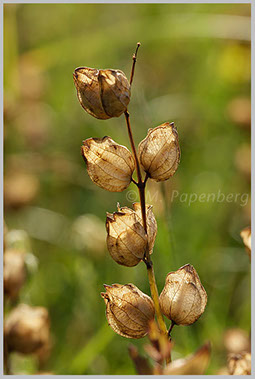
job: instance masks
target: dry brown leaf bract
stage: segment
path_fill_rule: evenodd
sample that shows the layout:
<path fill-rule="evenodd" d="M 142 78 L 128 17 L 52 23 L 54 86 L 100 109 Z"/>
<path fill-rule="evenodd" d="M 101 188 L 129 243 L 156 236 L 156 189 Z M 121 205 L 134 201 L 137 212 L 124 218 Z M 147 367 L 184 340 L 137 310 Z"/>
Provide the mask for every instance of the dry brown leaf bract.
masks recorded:
<path fill-rule="evenodd" d="M 151 375 L 153 374 L 152 369 L 149 364 L 148 360 L 144 357 L 139 354 L 137 348 L 133 345 L 128 346 L 129 354 L 134 363 L 136 370 L 139 375 Z"/>
<path fill-rule="evenodd" d="M 210 343 L 208 342 L 202 346 L 198 351 L 191 355 L 185 358 L 176 360 L 172 362 L 166 366 L 163 372 L 164 375 L 203 375 L 207 368 L 209 361 L 211 352 Z"/>

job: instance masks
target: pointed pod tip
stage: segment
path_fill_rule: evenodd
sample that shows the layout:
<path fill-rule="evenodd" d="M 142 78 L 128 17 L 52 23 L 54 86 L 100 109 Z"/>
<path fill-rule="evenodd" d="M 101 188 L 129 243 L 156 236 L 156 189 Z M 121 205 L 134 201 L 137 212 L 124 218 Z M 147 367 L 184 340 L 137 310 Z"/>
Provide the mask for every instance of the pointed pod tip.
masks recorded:
<path fill-rule="evenodd" d="M 185 271 L 189 272 L 193 272 L 194 271 L 194 267 L 190 264 L 188 264 L 190 263 L 186 264 L 179 269 L 180 270 L 184 269 Z"/>
<path fill-rule="evenodd" d="M 114 221 L 114 214 L 107 212 L 106 213 L 106 223 L 108 223 Z"/>
<path fill-rule="evenodd" d="M 113 287 L 111 285 L 103 284 L 104 287 L 107 292 L 107 288 L 108 289 Z"/>

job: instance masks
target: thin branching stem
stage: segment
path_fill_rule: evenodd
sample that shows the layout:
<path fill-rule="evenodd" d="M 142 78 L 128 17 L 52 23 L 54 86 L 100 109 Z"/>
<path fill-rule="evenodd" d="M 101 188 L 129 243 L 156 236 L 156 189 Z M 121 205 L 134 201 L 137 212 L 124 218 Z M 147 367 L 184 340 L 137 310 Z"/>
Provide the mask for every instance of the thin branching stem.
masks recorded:
<path fill-rule="evenodd" d="M 128 131 L 129 138 L 135 162 L 135 164 L 137 175 L 137 184 L 134 180 L 133 182 L 137 185 L 139 192 L 140 200 L 142 197 L 143 201 L 141 199 L 141 208 L 143 224 L 146 234 L 147 232 L 146 212 L 145 201 L 145 191 L 144 193 L 145 186 L 142 180 L 142 178 L 140 166 L 137 154 L 133 136 L 130 123 L 130 116 L 128 111 L 125 111 L 125 115 L 126 123 Z"/>
<path fill-rule="evenodd" d="M 131 71 L 130 80 L 130 86 L 131 86 L 133 81 L 134 75 L 135 65 L 137 60 L 137 56 L 138 50 L 141 44 L 142 43 L 138 42 L 137 45 L 135 53 L 133 55 L 133 62 Z"/>
<path fill-rule="evenodd" d="M 171 341 L 171 333 L 173 328 L 175 324 L 174 320 L 173 322 L 172 320 L 171 323 L 170 327 L 168 331 L 168 336 Z"/>
<path fill-rule="evenodd" d="M 131 147 L 135 162 L 135 166 L 137 174 L 137 182 L 131 180 L 136 184 L 138 188 L 141 207 L 143 226 L 147 235 L 146 203 L 145 198 L 145 188 L 147 181 L 149 177 L 147 173 L 143 182 L 142 178 L 141 171 L 139 160 L 137 154 L 132 131 L 130 121 L 130 116 L 127 110 L 124 113 Z M 167 330 L 161 311 L 159 303 L 159 296 L 153 267 L 153 263 L 150 257 L 150 253 L 148 243 L 146 250 L 143 260 L 146 264 L 149 282 L 151 294 L 152 299 L 154 303 L 156 316 L 157 317 L 158 325 L 162 333 L 167 334 Z M 133 62 L 130 79 L 130 86 L 133 80 L 136 60 L 137 58 L 137 54 L 140 43 L 137 43 L 135 54 L 133 56 Z M 171 354 L 167 361 L 166 359 L 167 363 L 171 361 Z"/>
<path fill-rule="evenodd" d="M 128 111 L 126 111 L 125 116 L 128 132 L 129 137 L 132 150 L 135 161 L 135 165 L 137 173 L 137 178 L 138 182 L 136 183 L 139 191 L 139 194 L 141 207 L 143 226 L 147 234 L 146 206 L 145 199 L 145 185 L 147 180 L 143 182 L 141 174 L 141 171 L 134 141 L 130 123 L 130 117 Z M 144 260 L 147 267 L 149 281 L 152 299 L 153 299 L 156 313 L 159 326 L 160 330 L 165 334 L 167 334 L 167 330 L 160 308 L 158 291 L 156 283 L 155 276 L 153 268 L 153 264 L 151 260 L 148 245 L 145 253 Z"/>

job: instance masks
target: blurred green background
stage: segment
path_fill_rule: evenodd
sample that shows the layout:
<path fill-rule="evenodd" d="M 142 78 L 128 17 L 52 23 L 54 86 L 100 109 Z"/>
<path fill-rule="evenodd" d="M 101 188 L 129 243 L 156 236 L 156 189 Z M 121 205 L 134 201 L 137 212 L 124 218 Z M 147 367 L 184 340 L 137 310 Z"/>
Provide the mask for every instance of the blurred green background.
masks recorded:
<path fill-rule="evenodd" d="M 48 361 L 44 363 L 43 369 L 58 374 L 134 374 L 135 370 L 126 350 L 130 341 L 117 335 L 108 327 L 105 316 L 105 305 L 100 296 L 104 283 L 133 283 L 149 295 L 149 289 L 145 265 L 141 263 L 134 268 L 121 267 L 111 259 L 106 249 L 105 214 L 116 210 L 116 203 L 129 206 L 138 199 L 133 183 L 124 193 L 109 193 L 94 185 L 88 177 L 80 152 L 81 141 L 87 138 L 108 136 L 130 148 L 124 117 L 101 121 L 89 116 L 78 103 L 72 76 L 73 70 L 79 66 L 122 69 L 129 77 L 136 41 L 141 42 L 129 109 L 136 143 L 145 137 L 148 128 L 157 126 L 167 121 L 174 121 L 178 130 L 182 154 L 180 166 L 172 179 L 162 184 L 148 183 L 147 201 L 153 204 L 158 223 L 158 230 L 153 259 L 159 291 L 163 288 L 166 274 L 187 263 L 194 265 L 208 294 L 208 304 L 204 315 L 191 327 L 176 327 L 173 331 L 174 346 L 173 359 L 182 357 L 194 351 L 209 339 L 212 344 L 212 355 L 207 374 L 214 374 L 226 364 L 226 352 L 223 342 L 224 332 L 231 327 L 238 327 L 250 332 L 250 263 L 239 234 L 241 229 L 250 224 L 250 200 L 244 195 L 235 201 L 189 203 L 179 196 L 184 193 L 250 194 L 250 6 L 237 4 L 90 4 L 5 4 L 4 9 L 4 130 L 5 220 L 9 230 L 25 230 L 29 237 L 30 260 L 28 264 L 29 276 L 20 294 L 19 302 L 44 306 L 49 310 L 51 321 L 52 349 Z M 35 358 L 13 355 L 13 373 L 21 372 L 31 374 L 37 371 Z M 148 341 L 144 339 L 132 342 L 143 352 L 142 346 Z M 15 232 L 12 239 L 22 239 L 21 233 Z M 172 201 L 173 190 L 180 192 Z"/>

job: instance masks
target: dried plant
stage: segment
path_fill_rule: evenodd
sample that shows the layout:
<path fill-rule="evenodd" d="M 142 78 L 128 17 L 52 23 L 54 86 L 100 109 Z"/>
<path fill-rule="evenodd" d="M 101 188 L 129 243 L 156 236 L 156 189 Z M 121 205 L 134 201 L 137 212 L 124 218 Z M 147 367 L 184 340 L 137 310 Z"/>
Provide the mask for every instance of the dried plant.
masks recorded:
<path fill-rule="evenodd" d="M 50 322 L 48 310 L 44 307 L 36 307 L 25 304 L 18 304 L 20 292 L 24 284 L 27 277 L 27 272 L 26 259 L 29 242 L 28 235 L 23 231 L 19 231 L 21 235 L 17 238 L 18 233 L 14 230 L 17 240 L 10 241 L 10 235 L 13 231 L 8 231 L 5 224 L 4 235 L 4 265 L 3 269 L 4 273 L 4 296 L 6 315 L 4 322 L 4 370 L 6 374 L 12 374 L 11 354 L 14 352 L 24 355 L 35 355 L 37 359 L 38 369 L 46 362 L 49 356 L 51 349 L 50 326 Z"/>
<path fill-rule="evenodd" d="M 106 315 L 108 323 L 115 332 L 127 338 L 141 338 L 149 333 L 150 345 L 146 346 L 146 350 L 155 363 L 153 370 L 145 359 L 140 356 L 134 346 L 129 348 L 130 355 L 134 362 L 138 373 L 166 373 L 178 371 L 178 367 L 184 367 L 180 372 L 191 373 L 201 373 L 207 365 L 210 354 L 208 345 L 193 356 L 171 367 L 171 330 L 175 324 L 184 325 L 189 325 L 195 322 L 204 312 L 207 300 L 207 296 L 196 271 L 191 265 L 187 264 L 175 272 L 170 272 L 167 276 L 165 286 L 159 298 L 151 256 L 157 232 L 157 224 L 151 206 L 145 203 L 145 187 L 148 179 L 158 182 L 167 180 L 174 175 L 180 162 L 180 150 L 177 130 L 174 123 L 165 122 L 161 125 L 149 130 L 147 136 L 140 143 L 137 151 L 135 145 L 130 120 L 130 115 L 127 108 L 130 101 L 131 91 L 138 49 L 141 43 L 138 43 L 133 59 L 131 74 L 129 81 L 121 70 L 105 70 L 83 67 L 75 69 L 73 76 L 78 98 L 81 105 L 90 115 L 102 120 L 124 115 L 131 147 L 132 153 L 124 146 L 119 145 L 108 136 L 101 138 L 89 138 L 84 141 L 81 150 L 87 169 L 88 174 L 92 181 L 100 187 L 109 191 L 120 192 L 126 189 L 132 181 L 137 187 L 139 192 L 140 202 L 133 204 L 133 209 L 117 206 L 117 211 L 113 213 L 107 213 L 106 222 L 108 250 L 111 256 L 118 264 L 130 267 L 136 266 L 142 261 L 146 264 L 151 294 L 151 298 L 132 284 L 122 284 L 105 285 L 106 292 L 101 294 L 106 304 Z M 172 321 L 168 332 L 164 319 L 163 314 Z M 132 177 L 136 169 L 137 181 Z M 162 372 L 164 362 L 169 365 Z M 194 369 L 196 365 L 202 365 L 200 369 Z M 156 315 L 157 323 L 153 321 Z"/>

